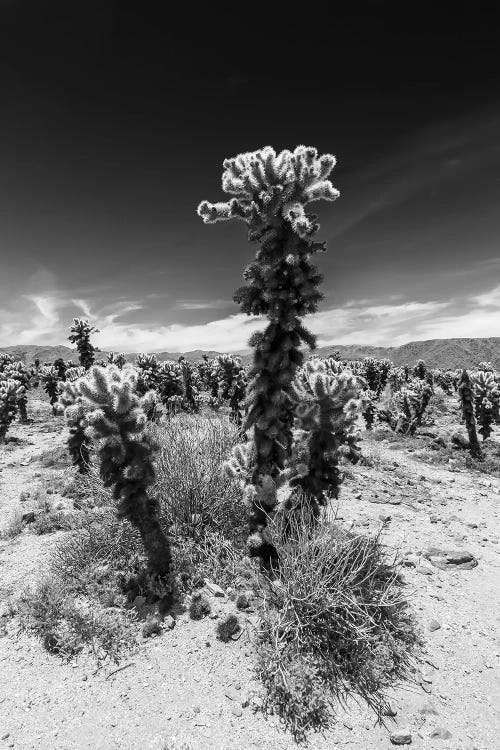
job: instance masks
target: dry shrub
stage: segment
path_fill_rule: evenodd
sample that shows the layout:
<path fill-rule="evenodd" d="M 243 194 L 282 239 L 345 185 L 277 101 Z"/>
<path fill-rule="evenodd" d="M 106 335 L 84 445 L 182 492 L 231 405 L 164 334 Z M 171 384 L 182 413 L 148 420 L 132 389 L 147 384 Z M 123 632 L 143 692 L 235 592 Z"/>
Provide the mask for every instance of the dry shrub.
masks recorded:
<path fill-rule="evenodd" d="M 155 464 L 157 479 L 152 491 L 159 500 L 163 522 L 173 536 L 201 538 L 207 528 L 221 533 L 228 538 L 233 538 L 236 531 L 245 525 L 246 517 L 238 483 L 228 477 L 223 469 L 223 464 L 229 456 L 232 448 L 239 440 L 238 428 L 224 415 L 179 414 L 156 426 L 152 425 L 151 429 L 159 445 L 159 450 Z"/>
<path fill-rule="evenodd" d="M 340 527 L 333 520 L 325 517 L 316 525 L 305 503 L 301 511 L 287 518 L 279 515 L 272 526 L 273 542 L 279 555 L 279 572 L 276 580 L 267 579 L 260 593 L 264 600 L 258 659 L 258 672 L 267 690 L 263 711 L 279 715 L 286 729 L 290 730 L 296 741 L 305 741 L 310 732 L 329 729 L 334 717 L 336 703 L 352 693 L 364 698 L 380 717 L 387 704 L 384 690 L 409 676 L 411 657 L 419 642 L 410 611 L 398 580 L 399 565 L 389 558 L 379 536 L 365 537 Z"/>

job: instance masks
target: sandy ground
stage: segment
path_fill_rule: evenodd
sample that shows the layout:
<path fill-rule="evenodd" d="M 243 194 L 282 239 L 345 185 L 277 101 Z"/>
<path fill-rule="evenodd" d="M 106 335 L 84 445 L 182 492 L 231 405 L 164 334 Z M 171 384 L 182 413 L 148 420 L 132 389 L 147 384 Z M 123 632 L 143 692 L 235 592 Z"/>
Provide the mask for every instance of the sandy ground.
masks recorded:
<path fill-rule="evenodd" d="M 308 746 L 314 750 L 391 748 L 390 732 L 409 730 L 414 749 L 493 750 L 500 747 L 500 520 L 500 480 L 486 475 L 426 464 L 414 450 L 420 441 L 377 442 L 369 435 L 362 445 L 367 461 L 353 468 L 344 486 L 338 509 L 339 516 L 370 533 L 385 523 L 385 542 L 402 550 L 407 560 L 405 575 L 408 591 L 425 637 L 424 660 L 416 683 L 395 690 L 391 700 L 396 716 L 381 728 L 368 708 L 354 704 L 339 712 L 335 729 L 325 737 L 313 736 Z M 75 748 L 138 750 L 175 747 L 170 738 L 185 738 L 191 748 L 282 750 L 294 747 L 292 740 L 280 730 L 278 720 L 266 720 L 252 710 L 252 694 L 259 689 L 254 677 L 251 634 L 256 619 L 250 614 L 241 638 L 227 646 L 215 639 L 213 619 L 191 622 L 185 614 L 178 618 L 174 629 L 140 645 L 139 650 L 121 663 L 121 672 L 112 664 L 96 670 L 95 662 L 83 658 L 68 665 L 45 651 L 38 640 L 21 632 L 15 620 L 7 618 L 8 600 L 42 572 L 46 553 L 62 532 L 37 537 L 27 528 L 18 538 L 0 542 L 0 748 L 67 750 Z M 63 469 L 41 467 L 38 457 L 66 440 L 62 419 L 52 417 L 47 405 L 34 399 L 30 405 L 36 421 L 29 425 L 14 425 L 9 434 L 17 440 L 0 449 L 0 528 L 5 528 L 13 513 L 30 506 L 19 498 L 49 472 L 62 475 Z M 445 550 L 468 551 L 479 561 L 473 569 L 441 569 L 430 564 L 424 553 L 432 546 Z M 214 599 L 215 614 L 230 610 L 226 599 Z M 438 629 L 428 629 L 433 620 Z"/>

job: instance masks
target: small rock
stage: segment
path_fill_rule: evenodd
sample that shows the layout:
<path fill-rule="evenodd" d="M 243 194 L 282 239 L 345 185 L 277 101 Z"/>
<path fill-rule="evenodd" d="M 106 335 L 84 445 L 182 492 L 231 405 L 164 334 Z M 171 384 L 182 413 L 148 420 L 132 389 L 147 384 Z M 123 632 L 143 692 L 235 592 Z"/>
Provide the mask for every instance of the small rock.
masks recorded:
<path fill-rule="evenodd" d="M 170 630 L 174 628 L 175 624 L 175 620 L 171 615 L 167 615 L 162 621 L 163 628 L 166 630 Z"/>
<path fill-rule="evenodd" d="M 393 745 L 409 745 L 412 741 L 412 737 L 411 732 L 407 729 L 402 729 L 394 732 L 390 735 L 390 740 Z"/>
<path fill-rule="evenodd" d="M 450 739 L 452 735 L 450 731 L 445 728 L 441 727 L 437 727 L 437 728 L 433 730 L 430 734 L 431 739 L 432 738 L 445 739 Z"/>
<path fill-rule="evenodd" d="M 433 575 L 434 571 L 429 566 L 423 565 L 419 565 L 416 569 L 418 573 L 428 576 Z"/>
<path fill-rule="evenodd" d="M 421 714 L 426 715 L 438 715 L 438 712 L 433 703 L 430 700 L 425 702 L 419 710 Z"/>
<path fill-rule="evenodd" d="M 224 695 L 228 698 L 233 701 L 238 701 L 239 699 L 239 694 L 235 688 L 229 687 L 224 691 Z"/>
<path fill-rule="evenodd" d="M 429 622 L 428 627 L 429 631 L 433 632 L 441 628 L 441 624 L 435 619 L 433 619 Z"/>
<path fill-rule="evenodd" d="M 215 583 L 209 580 L 210 579 L 205 579 L 205 587 L 211 595 L 218 597 L 224 597 L 225 593 L 223 589 Z"/>
<path fill-rule="evenodd" d="M 414 554 L 409 554 L 404 558 L 403 563 L 406 567 L 417 567 L 419 562 L 419 558 L 418 555 Z"/>
<path fill-rule="evenodd" d="M 231 709 L 231 713 L 235 716 L 237 717 L 241 717 L 243 712 L 241 706 L 233 706 Z"/>

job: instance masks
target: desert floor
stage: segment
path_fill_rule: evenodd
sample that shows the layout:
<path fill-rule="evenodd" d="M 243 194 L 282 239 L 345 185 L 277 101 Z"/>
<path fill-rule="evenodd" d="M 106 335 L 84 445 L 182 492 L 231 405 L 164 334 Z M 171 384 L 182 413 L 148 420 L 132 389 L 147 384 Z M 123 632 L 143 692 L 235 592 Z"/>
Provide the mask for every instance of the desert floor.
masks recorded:
<path fill-rule="evenodd" d="M 414 683 L 395 688 L 390 701 L 396 715 L 380 727 L 369 709 L 354 702 L 339 710 L 335 729 L 325 737 L 313 735 L 308 746 L 313 749 L 350 748 L 360 750 L 392 747 L 390 734 L 402 730 L 410 731 L 414 749 L 493 750 L 500 747 L 500 478 L 464 468 L 463 456 L 434 462 L 438 454 L 429 447 L 433 437 L 397 438 L 379 433 L 364 433 L 362 463 L 350 468 L 338 504 L 338 517 L 372 534 L 383 525 L 386 544 L 400 550 L 406 561 L 404 572 L 408 594 L 424 636 L 425 648 Z M 250 613 L 240 639 L 225 645 L 215 638 L 213 617 L 195 623 L 185 614 L 178 617 L 174 628 L 157 638 L 145 640 L 119 666 L 107 664 L 98 669 L 90 656 L 68 663 L 45 651 L 40 641 L 22 631 L 17 620 L 9 615 L 9 601 L 43 573 L 45 555 L 65 531 L 36 536 L 27 525 L 20 535 L 0 542 L 0 748 L 67 750 L 75 748 L 142 750 L 176 747 L 173 737 L 186 739 L 189 748 L 282 750 L 296 746 L 275 719 L 265 720 L 253 707 L 251 697 L 259 687 L 253 671 L 252 635 L 257 615 Z M 9 442 L 0 448 L 0 528 L 6 528 L 14 514 L 31 509 L 23 494 L 44 481 L 58 488 L 69 464 L 48 466 L 42 457 L 65 442 L 66 431 L 62 417 L 53 417 L 46 401 L 35 396 L 29 404 L 33 423 L 12 425 Z M 428 431 L 447 436 L 460 425 L 451 398 L 447 408 Z M 215 617 L 229 609 L 225 597 L 214 600 Z M 477 567 L 454 565 L 467 558 L 467 551 L 478 561 Z"/>

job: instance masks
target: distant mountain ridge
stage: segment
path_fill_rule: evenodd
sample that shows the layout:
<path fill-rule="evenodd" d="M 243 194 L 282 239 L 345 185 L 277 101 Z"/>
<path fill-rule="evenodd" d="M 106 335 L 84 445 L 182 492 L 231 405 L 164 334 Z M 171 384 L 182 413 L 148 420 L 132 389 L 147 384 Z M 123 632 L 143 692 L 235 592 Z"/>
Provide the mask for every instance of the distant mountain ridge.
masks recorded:
<path fill-rule="evenodd" d="M 364 345 L 332 345 L 320 347 L 314 353 L 325 358 L 338 349 L 344 359 L 358 360 L 370 356 L 378 359 L 387 358 L 397 365 L 414 365 L 418 359 L 423 359 L 429 367 L 437 367 L 445 369 L 456 369 L 462 367 L 474 367 L 481 361 L 490 361 L 496 369 L 500 369 L 500 337 L 470 338 L 438 339 L 412 342 L 396 347 L 384 347 Z M 12 353 L 16 358 L 31 364 L 37 356 L 42 363 L 58 358 L 78 360 L 77 350 L 64 346 L 48 346 L 24 345 L 21 346 L 0 347 L 0 353 Z M 183 352 L 152 352 L 161 360 L 176 360 L 182 355 L 190 361 L 197 361 L 205 354 L 210 358 L 217 356 L 221 352 L 198 350 Z M 246 365 L 252 361 L 252 352 L 242 350 L 239 354 Z M 138 354 L 126 353 L 127 360 L 133 362 Z M 101 355 L 106 356 L 107 352 L 103 351 Z"/>

